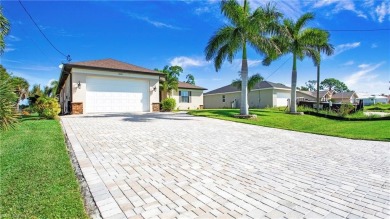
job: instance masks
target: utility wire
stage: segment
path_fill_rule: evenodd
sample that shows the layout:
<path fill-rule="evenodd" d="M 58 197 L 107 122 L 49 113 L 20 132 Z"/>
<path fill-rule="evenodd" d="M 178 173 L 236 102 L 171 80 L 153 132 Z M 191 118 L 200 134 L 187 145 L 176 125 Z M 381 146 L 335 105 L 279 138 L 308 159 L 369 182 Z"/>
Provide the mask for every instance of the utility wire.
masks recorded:
<path fill-rule="evenodd" d="M 22 0 L 18 0 L 18 1 L 24 10 L 27 14 L 38 29 L 43 36 L 48 42 L 55 50 L 66 58 L 69 63 L 71 60 L 71 59 L 70 55 L 66 55 L 54 46 L 53 44 L 43 32 L 38 25 L 34 20 L 30 14 L 24 6 L 21 1 Z"/>
<path fill-rule="evenodd" d="M 289 58 L 284 61 L 286 62 L 284 62 L 274 71 L 268 76 L 267 77 L 265 80 L 266 80 L 279 70 L 282 66 L 284 66 L 287 62 L 288 61 L 293 57 L 291 55 Z"/>

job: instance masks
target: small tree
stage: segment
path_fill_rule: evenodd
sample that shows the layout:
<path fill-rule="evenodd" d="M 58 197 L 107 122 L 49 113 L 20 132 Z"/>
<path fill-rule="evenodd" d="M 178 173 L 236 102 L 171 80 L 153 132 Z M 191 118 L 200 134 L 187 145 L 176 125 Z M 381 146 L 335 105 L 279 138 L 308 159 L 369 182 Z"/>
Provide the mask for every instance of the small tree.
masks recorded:
<path fill-rule="evenodd" d="M 185 82 L 193 85 L 195 85 L 195 80 L 193 75 L 191 74 L 187 74 L 186 77 L 187 81 Z"/>
<path fill-rule="evenodd" d="M 157 71 L 161 72 L 165 74 L 165 80 L 161 83 L 160 84 L 160 90 L 167 92 L 168 96 L 170 97 L 172 93 L 172 90 L 178 91 L 178 78 L 183 71 L 183 69 L 179 66 L 165 66 L 163 70 L 154 69 Z"/>
<path fill-rule="evenodd" d="M 15 88 L 15 92 L 18 97 L 17 103 L 16 106 L 16 110 L 19 110 L 19 106 L 20 102 L 21 101 L 27 98 L 28 98 L 29 90 L 29 83 L 24 78 L 20 77 L 12 77 L 11 79 L 13 82 Z"/>

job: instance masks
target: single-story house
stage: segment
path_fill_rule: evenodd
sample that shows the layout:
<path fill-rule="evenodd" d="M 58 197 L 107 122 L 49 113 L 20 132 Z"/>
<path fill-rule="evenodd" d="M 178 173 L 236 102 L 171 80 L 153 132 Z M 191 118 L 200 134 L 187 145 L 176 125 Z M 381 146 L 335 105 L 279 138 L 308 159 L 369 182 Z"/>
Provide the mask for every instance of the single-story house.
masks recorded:
<path fill-rule="evenodd" d="M 199 109 L 203 108 L 203 91 L 208 89 L 201 87 L 183 82 L 179 82 L 177 91 L 173 90 L 172 93 L 171 97 L 175 99 L 176 101 L 176 105 L 177 109 L 181 110 L 194 109 Z M 164 99 L 168 96 L 166 92 L 162 92 L 162 99 Z"/>
<path fill-rule="evenodd" d="M 159 111 L 161 99 L 160 88 L 160 82 L 164 77 L 163 73 L 123 62 L 112 59 L 97 60 L 63 64 L 59 81 L 59 87 L 57 91 L 62 111 L 65 114 L 71 113 L 77 114 L 108 112 L 146 112 Z M 183 91 L 196 91 L 190 94 L 192 98 L 188 98 L 199 106 L 203 104 L 203 89 L 188 89 L 182 84 Z M 188 93 L 185 92 L 181 93 L 173 93 L 172 97 L 178 100 L 180 106 L 180 99 L 186 102 Z M 187 101 L 182 108 L 189 107 Z"/>
<path fill-rule="evenodd" d="M 255 85 L 253 89 L 248 93 L 248 104 L 250 108 L 259 108 L 272 107 L 287 106 L 288 99 L 290 98 L 291 89 L 283 84 L 266 81 L 261 81 Z M 226 86 L 213 90 L 204 94 L 204 108 L 240 108 L 241 91 L 236 87 L 232 85 L 226 85 Z"/>
<path fill-rule="evenodd" d="M 359 102 L 357 100 L 358 96 L 357 96 L 356 92 L 352 91 L 350 92 L 346 92 L 334 93 L 331 97 L 332 101 L 336 103 L 355 103 Z"/>
<path fill-rule="evenodd" d="M 381 95 L 371 95 L 363 93 L 359 93 L 357 99 L 359 100 L 363 100 L 363 105 L 368 106 L 368 105 L 372 105 L 378 103 L 386 104 L 386 103 L 390 102 L 389 97 Z"/>
<path fill-rule="evenodd" d="M 296 96 L 298 100 L 315 101 L 317 100 L 317 92 L 315 91 L 305 91 L 298 90 L 297 89 Z M 320 99 L 321 102 L 325 102 L 331 99 L 332 95 L 334 92 L 335 91 L 330 91 L 326 90 L 324 91 L 319 91 L 319 95 Z"/>

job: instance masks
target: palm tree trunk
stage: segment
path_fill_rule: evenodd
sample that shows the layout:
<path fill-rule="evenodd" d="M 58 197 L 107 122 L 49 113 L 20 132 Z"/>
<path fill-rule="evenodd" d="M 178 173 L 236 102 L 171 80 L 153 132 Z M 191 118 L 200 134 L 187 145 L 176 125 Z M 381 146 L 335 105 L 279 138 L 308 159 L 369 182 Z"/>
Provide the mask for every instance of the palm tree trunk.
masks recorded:
<path fill-rule="evenodd" d="M 293 62 L 292 75 L 291 88 L 291 92 L 290 109 L 290 113 L 296 113 L 296 92 L 297 76 L 296 59 L 296 55 L 294 52 L 293 57 Z"/>
<path fill-rule="evenodd" d="M 319 112 L 320 100 L 319 93 L 319 89 L 320 73 L 320 61 L 317 66 L 317 89 L 316 87 L 317 91 L 317 112 Z"/>
<path fill-rule="evenodd" d="M 242 58 L 241 75 L 242 84 L 241 89 L 241 101 L 240 114 L 243 115 L 249 115 L 248 98 L 248 91 L 247 87 L 248 83 L 248 68 L 247 57 L 246 44 L 244 41 Z"/>

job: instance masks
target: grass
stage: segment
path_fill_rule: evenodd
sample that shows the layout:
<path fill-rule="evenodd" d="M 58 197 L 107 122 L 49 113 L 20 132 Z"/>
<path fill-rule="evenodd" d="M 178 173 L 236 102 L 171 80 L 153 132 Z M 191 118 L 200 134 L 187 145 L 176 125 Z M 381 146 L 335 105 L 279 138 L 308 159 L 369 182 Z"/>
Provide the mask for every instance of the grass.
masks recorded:
<path fill-rule="evenodd" d="M 258 118 L 256 119 L 240 119 L 232 117 L 235 114 L 239 114 L 239 109 L 216 109 L 214 110 L 198 110 L 190 111 L 189 114 L 197 116 L 202 116 L 219 119 L 249 124 L 297 131 L 325 135 L 349 138 L 354 139 L 379 140 L 382 141 L 390 141 L 390 137 L 389 133 L 390 127 L 390 123 L 388 120 L 380 121 L 340 121 L 308 115 L 294 115 L 288 114 L 283 111 L 272 109 L 251 109 L 249 114 L 256 114 Z"/>
<path fill-rule="evenodd" d="M 364 110 L 366 111 L 381 112 L 386 112 L 390 113 L 390 104 L 374 104 L 376 105 L 364 106 Z"/>
<path fill-rule="evenodd" d="M 0 210 L 0 218 L 88 218 L 84 209 L 79 187 L 78 182 L 72 168 L 66 148 L 62 131 L 59 122 L 55 120 L 37 120 L 37 117 L 26 117 L 20 121 L 15 130 L 0 132 L 0 166 L 1 174 L 0 187 L 1 191 Z"/>

